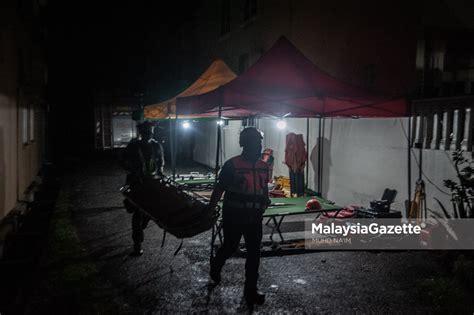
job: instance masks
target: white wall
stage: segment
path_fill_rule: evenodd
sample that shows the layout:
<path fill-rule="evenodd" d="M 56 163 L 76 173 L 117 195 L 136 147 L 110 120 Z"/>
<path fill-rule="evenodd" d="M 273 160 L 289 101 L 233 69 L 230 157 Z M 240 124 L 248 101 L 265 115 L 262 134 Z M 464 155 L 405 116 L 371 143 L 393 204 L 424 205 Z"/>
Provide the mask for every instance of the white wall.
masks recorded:
<path fill-rule="evenodd" d="M 404 202 L 408 196 L 407 179 L 407 119 L 357 119 L 327 118 L 324 123 L 323 186 L 323 195 L 341 205 L 368 205 L 370 201 L 381 197 L 385 188 L 397 189 L 398 193 L 393 208 L 404 210 Z M 450 196 L 440 192 L 430 181 L 443 191 L 448 192 L 443 186 L 443 179 L 455 179 L 455 172 L 451 162 L 451 151 L 423 150 L 423 170 L 425 177 L 427 200 L 428 207 L 439 211 L 439 207 L 432 197 L 437 197 L 450 209 Z M 287 119 L 287 129 L 282 131 L 276 128 L 275 120 L 263 119 L 259 120 L 259 127 L 265 133 L 264 146 L 274 149 L 275 162 L 274 175 L 288 176 L 288 169 L 284 163 L 285 135 L 290 132 L 303 134 L 306 143 L 306 118 L 302 119 Z M 215 162 L 216 134 L 215 122 L 200 123 L 198 134 L 204 134 L 203 141 L 196 141 L 194 155 L 195 161 L 212 166 Z M 309 170 L 309 188 L 317 190 L 316 176 L 318 155 L 316 144 L 318 135 L 319 119 L 310 119 L 310 128 L 309 151 L 310 155 Z M 224 131 L 224 160 L 240 153 L 238 138 L 240 123 L 236 121 L 230 124 L 228 129 Z M 412 153 L 412 199 L 418 174 L 417 162 L 419 151 L 413 148 Z"/>
<path fill-rule="evenodd" d="M 259 126 L 264 133 L 263 148 L 270 148 L 274 150 L 274 155 L 275 159 L 274 166 L 274 176 L 284 175 L 285 176 L 289 176 L 288 167 L 283 163 L 285 155 L 286 135 L 291 132 L 298 134 L 303 134 L 305 143 L 307 142 L 306 137 L 306 119 L 286 119 L 287 127 L 284 131 L 277 129 L 276 124 L 276 120 L 272 119 L 260 119 Z"/>
<path fill-rule="evenodd" d="M 399 209 L 404 209 L 404 202 L 407 198 L 408 192 L 407 171 L 408 167 L 407 154 L 407 118 L 387 119 L 326 119 L 325 134 L 325 141 L 331 146 L 329 174 L 323 174 L 325 181 L 329 181 L 327 197 L 336 201 L 340 204 L 346 204 L 367 205 L 370 200 L 380 198 L 385 188 L 392 188 L 399 192 L 393 207 Z M 428 207 L 434 210 L 440 210 L 433 197 L 440 199 L 449 208 L 450 196 L 439 191 L 434 185 L 443 191 L 448 192 L 443 186 L 443 179 L 455 178 L 454 168 L 450 162 L 450 156 L 451 152 L 435 150 L 423 150 L 423 168 Z M 413 198 L 416 180 L 418 176 L 418 164 L 419 150 L 413 149 L 411 153 L 412 160 L 412 178 L 411 197 Z"/>
<path fill-rule="evenodd" d="M 195 142 L 193 156 L 195 161 L 213 167 L 215 167 L 217 138 L 217 127 L 215 119 L 208 121 L 202 121 L 194 122 L 192 126 L 195 137 Z M 234 156 L 239 155 L 241 151 L 238 140 L 241 126 L 241 121 L 229 121 L 228 126 L 223 127 L 222 134 L 222 144 L 221 161 L 226 161 Z"/>
<path fill-rule="evenodd" d="M 241 154 L 242 149 L 240 148 L 239 141 L 239 135 L 241 131 L 242 124 L 241 121 L 229 121 L 229 124 L 223 128 L 223 145 L 222 150 L 221 161 L 225 161 L 237 155 Z M 214 157 L 215 155 L 215 149 L 214 151 Z"/>
<path fill-rule="evenodd" d="M 193 159 L 197 162 L 213 167 L 215 163 L 216 141 L 216 125 L 215 121 L 200 121 L 192 126 L 195 137 L 194 138 L 194 144 Z"/>

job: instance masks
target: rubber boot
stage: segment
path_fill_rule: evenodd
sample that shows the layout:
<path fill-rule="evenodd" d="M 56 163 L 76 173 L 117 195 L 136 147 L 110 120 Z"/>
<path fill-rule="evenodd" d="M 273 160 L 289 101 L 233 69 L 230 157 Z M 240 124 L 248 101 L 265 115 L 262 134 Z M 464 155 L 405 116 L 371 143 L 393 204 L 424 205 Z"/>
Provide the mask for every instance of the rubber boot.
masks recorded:
<path fill-rule="evenodd" d="M 247 305 L 249 309 L 253 309 L 253 305 L 255 304 L 260 305 L 264 304 L 265 300 L 265 294 L 261 292 L 260 292 L 256 289 L 245 289 L 244 291 L 244 295 Z"/>
<path fill-rule="evenodd" d="M 132 253 L 131 252 L 131 256 L 137 257 L 142 255 L 143 253 L 142 246 L 141 248 L 141 243 L 134 243 L 134 249 Z"/>
<path fill-rule="evenodd" d="M 213 281 L 217 284 L 219 284 L 221 280 L 221 267 L 217 266 L 216 261 L 215 263 L 215 258 L 211 258 L 210 261 L 210 276 Z"/>

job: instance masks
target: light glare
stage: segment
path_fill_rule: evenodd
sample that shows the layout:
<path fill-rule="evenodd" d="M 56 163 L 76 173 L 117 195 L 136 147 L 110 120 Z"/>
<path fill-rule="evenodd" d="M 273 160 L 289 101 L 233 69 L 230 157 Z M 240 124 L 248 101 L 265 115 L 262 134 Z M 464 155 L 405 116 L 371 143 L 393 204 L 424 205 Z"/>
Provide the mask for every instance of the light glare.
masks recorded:
<path fill-rule="evenodd" d="M 283 120 L 279 120 L 277 123 L 277 128 L 281 130 L 281 129 L 285 129 L 287 125 L 285 121 Z"/>

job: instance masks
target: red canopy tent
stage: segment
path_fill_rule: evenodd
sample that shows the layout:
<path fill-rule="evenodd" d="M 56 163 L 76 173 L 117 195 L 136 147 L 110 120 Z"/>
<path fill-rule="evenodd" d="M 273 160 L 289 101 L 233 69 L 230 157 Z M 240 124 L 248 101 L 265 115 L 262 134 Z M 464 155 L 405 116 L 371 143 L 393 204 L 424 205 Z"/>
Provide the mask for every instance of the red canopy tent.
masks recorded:
<path fill-rule="evenodd" d="M 239 77 L 211 92 L 195 96 L 181 98 L 177 99 L 177 111 L 179 115 L 212 112 L 217 113 L 219 106 L 225 111 L 233 108 L 248 109 L 269 115 L 280 117 L 287 115 L 294 117 L 328 117 L 341 116 L 350 117 L 354 116 L 365 117 L 399 117 L 408 115 L 408 107 L 405 98 L 378 95 L 342 82 L 326 73 L 317 67 L 310 61 L 291 43 L 285 37 L 281 37 L 268 52 L 261 57 L 257 62 Z"/>
<path fill-rule="evenodd" d="M 204 113 L 217 116 L 225 115 L 225 111 L 238 109 L 247 109 L 260 114 L 281 117 L 396 117 L 410 116 L 408 101 L 404 97 L 380 95 L 342 82 L 328 74 L 316 66 L 309 60 L 285 37 L 280 37 L 274 45 L 252 66 L 237 78 L 213 91 L 204 94 L 177 99 L 177 115 L 200 114 Z M 216 161 L 216 171 L 219 163 L 217 156 Z M 220 139 L 220 133 L 218 133 L 218 147 Z M 410 197 L 410 181 L 408 187 Z M 321 127 L 319 136 L 321 139 Z"/>

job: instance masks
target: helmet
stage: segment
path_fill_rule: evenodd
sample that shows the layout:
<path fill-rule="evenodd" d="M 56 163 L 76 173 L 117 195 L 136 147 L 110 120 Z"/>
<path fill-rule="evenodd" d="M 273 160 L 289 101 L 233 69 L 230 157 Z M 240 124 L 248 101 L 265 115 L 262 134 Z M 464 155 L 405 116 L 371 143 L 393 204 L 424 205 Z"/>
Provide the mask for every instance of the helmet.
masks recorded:
<path fill-rule="evenodd" d="M 273 164 L 274 159 L 273 154 L 273 150 L 268 148 L 267 148 L 263 150 L 262 157 L 261 156 L 262 161 L 266 162 L 270 164 Z"/>
<path fill-rule="evenodd" d="M 148 131 L 151 132 L 154 125 L 154 123 L 147 121 L 145 121 L 137 125 L 137 128 L 139 132 L 145 131 L 144 132 Z"/>
<path fill-rule="evenodd" d="M 315 198 L 311 198 L 306 204 L 306 210 L 317 210 L 321 209 L 321 205 L 319 201 Z"/>
<path fill-rule="evenodd" d="M 265 148 L 263 152 L 263 154 L 271 156 L 273 156 L 273 150 L 269 148 Z"/>
<path fill-rule="evenodd" d="M 244 147 L 252 144 L 263 139 L 263 133 L 256 128 L 254 127 L 246 127 L 240 134 L 239 141 L 240 147 Z"/>
<path fill-rule="evenodd" d="M 137 125 L 138 133 L 141 135 L 142 139 L 150 140 L 148 139 L 151 137 L 153 129 L 153 123 L 146 121 L 142 123 Z"/>

